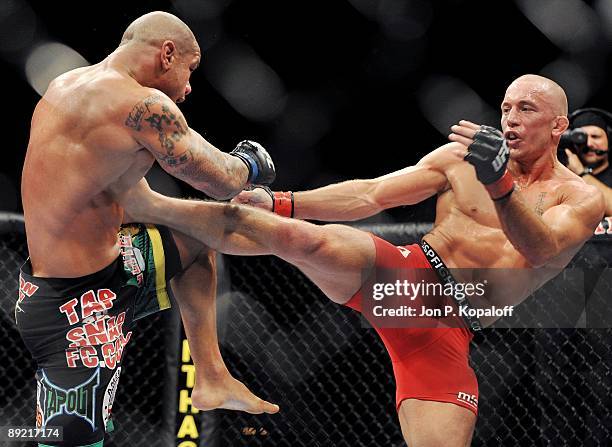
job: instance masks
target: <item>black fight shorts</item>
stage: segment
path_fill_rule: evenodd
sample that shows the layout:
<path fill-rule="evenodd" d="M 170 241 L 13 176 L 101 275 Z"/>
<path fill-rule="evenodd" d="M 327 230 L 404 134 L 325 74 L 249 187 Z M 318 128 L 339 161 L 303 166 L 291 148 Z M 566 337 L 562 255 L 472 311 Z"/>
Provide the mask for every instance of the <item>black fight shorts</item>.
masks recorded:
<path fill-rule="evenodd" d="M 135 320 L 170 307 L 169 280 L 182 270 L 178 249 L 169 230 L 164 227 L 136 224 L 122 226 L 118 237 L 122 252 L 115 262 L 98 272 L 79 278 L 33 278 L 29 261 L 22 266 L 20 273 L 20 290 L 15 312 L 17 326 L 26 346 L 37 363 L 36 379 L 37 383 L 36 422 L 38 428 L 63 426 L 63 441 L 48 443 L 54 446 L 77 446 L 102 447 L 105 433 L 113 430 L 112 407 L 121 371 L 123 355 L 132 335 Z"/>

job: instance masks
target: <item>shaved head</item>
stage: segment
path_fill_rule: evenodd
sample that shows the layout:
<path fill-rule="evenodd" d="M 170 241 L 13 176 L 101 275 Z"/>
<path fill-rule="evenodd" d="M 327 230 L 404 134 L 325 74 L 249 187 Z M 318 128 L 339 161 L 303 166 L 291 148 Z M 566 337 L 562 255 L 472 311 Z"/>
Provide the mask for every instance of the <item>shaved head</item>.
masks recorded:
<path fill-rule="evenodd" d="M 555 116 L 566 116 L 568 112 L 568 103 L 566 95 L 562 87 L 550 79 L 537 75 L 529 74 L 521 76 L 512 82 L 508 88 L 506 94 L 510 93 L 513 90 L 519 89 L 542 101 L 550 107 Z"/>
<path fill-rule="evenodd" d="M 539 159 L 546 153 L 555 154 L 560 137 L 570 124 L 567 117 L 568 107 L 566 95 L 562 88 L 552 80 L 538 75 L 528 74 L 515 79 L 506 90 L 504 99 L 501 105 L 501 125 L 510 149 L 510 155 L 512 159 L 525 161 Z"/>
<path fill-rule="evenodd" d="M 156 11 L 144 15 L 136 19 L 128 26 L 123 35 L 120 45 L 135 43 L 140 43 L 155 46 L 159 46 L 165 41 L 173 41 L 181 53 L 189 51 L 199 50 L 195 37 L 187 25 L 177 17 L 171 14 L 160 11 Z"/>

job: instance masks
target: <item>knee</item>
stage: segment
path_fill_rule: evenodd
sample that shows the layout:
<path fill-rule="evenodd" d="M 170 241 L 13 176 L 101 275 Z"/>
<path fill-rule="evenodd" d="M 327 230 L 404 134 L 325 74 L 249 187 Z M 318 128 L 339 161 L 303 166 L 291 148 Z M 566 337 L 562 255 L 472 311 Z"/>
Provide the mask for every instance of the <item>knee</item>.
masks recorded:
<path fill-rule="evenodd" d="M 216 252 L 208 247 L 203 245 L 198 246 L 193 249 L 188 263 L 183 263 L 182 268 L 182 273 L 193 272 L 195 274 L 209 276 L 213 274 L 216 268 Z"/>
<path fill-rule="evenodd" d="M 203 245 L 201 249 L 197 256 L 195 261 L 200 267 L 212 272 L 216 266 L 216 252 L 208 247 Z"/>
<path fill-rule="evenodd" d="M 172 231 L 174 242 L 178 251 L 182 267 L 182 271 L 186 270 L 196 263 L 203 253 L 210 249 L 199 241 L 184 234 L 176 231 Z"/>
<path fill-rule="evenodd" d="M 221 205 L 222 207 L 222 211 L 223 221 L 225 228 L 225 232 L 228 233 L 235 231 L 236 226 L 244 217 L 244 212 L 245 206 L 233 203 L 225 203 Z"/>

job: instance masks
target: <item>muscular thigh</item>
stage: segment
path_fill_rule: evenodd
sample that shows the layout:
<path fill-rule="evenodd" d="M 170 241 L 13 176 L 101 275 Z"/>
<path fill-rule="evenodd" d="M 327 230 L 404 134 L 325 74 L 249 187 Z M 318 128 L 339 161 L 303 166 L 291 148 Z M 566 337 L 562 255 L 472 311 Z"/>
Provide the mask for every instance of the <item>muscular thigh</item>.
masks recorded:
<path fill-rule="evenodd" d="M 411 447 L 466 447 L 470 446 L 476 420 L 476 415 L 468 409 L 451 403 L 411 399 L 407 399 L 402 402 L 399 412 L 400 423 L 405 442 Z"/>
<path fill-rule="evenodd" d="M 374 265 L 376 256 L 376 249 L 372 238 L 368 233 L 343 225 L 329 225 L 317 226 L 303 222 L 304 228 L 299 231 L 302 237 L 315 242 L 309 245 L 307 249 L 301 250 L 294 259 L 287 259 L 298 267 L 331 299 L 340 304 L 347 302 L 361 287 Z"/>

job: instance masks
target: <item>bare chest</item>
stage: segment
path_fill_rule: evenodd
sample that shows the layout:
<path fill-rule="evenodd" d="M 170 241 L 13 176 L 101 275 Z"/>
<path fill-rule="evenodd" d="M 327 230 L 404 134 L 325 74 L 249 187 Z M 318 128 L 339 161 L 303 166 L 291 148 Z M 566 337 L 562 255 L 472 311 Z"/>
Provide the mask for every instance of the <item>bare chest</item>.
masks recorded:
<path fill-rule="evenodd" d="M 495 228 L 501 228 L 494 203 L 490 198 L 485 188 L 476 178 L 470 166 L 460 166 L 448 175 L 452 189 L 441 195 L 438 205 L 438 213 L 445 213 L 457 210 L 467 218 L 480 225 Z M 532 183 L 528 187 L 515 180 L 515 191 L 519 193 L 524 205 L 540 217 L 549 209 L 559 203 L 559 197 L 556 182 L 546 181 L 538 183 Z"/>

